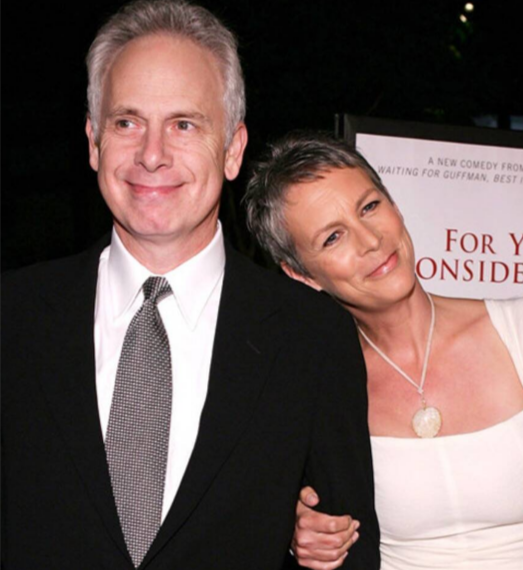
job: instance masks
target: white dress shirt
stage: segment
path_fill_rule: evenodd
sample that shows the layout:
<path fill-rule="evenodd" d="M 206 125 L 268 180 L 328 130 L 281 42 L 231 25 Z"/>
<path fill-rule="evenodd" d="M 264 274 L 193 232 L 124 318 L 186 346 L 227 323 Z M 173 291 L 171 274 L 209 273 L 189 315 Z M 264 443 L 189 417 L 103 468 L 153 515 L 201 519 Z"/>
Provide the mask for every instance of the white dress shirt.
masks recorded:
<path fill-rule="evenodd" d="M 174 293 L 159 300 L 158 308 L 170 342 L 173 378 L 172 412 L 166 478 L 162 514 L 162 523 L 171 506 L 193 450 L 199 427 L 200 418 L 207 392 L 210 366 L 225 264 L 225 252 L 221 227 L 219 222 L 216 233 L 210 244 L 195 256 L 164 276 L 168 281 Z M 101 429 L 105 439 L 119 359 L 127 329 L 133 317 L 143 303 L 142 285 L 152 274 L 129 253 L 113 229 L 111 244 L 101 253 L 97 287 L 94 336 L 95 340 L 96 386 Z"/>

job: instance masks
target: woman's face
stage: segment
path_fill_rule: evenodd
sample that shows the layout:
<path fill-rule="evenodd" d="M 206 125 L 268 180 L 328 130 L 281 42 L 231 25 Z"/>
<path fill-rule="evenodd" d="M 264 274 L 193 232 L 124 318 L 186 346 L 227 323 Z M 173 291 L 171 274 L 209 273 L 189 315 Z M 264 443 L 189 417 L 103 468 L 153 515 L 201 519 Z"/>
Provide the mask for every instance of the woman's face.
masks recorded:
<path fill-rule="evenodd" d="M 407 295 L 413 290 L 416 280 L 414 270 L 415 259 L 411 240 L 398 210 L 373 184 L 365 172 L 357 167 L 327 170 L 320 179 L 291 186 L 286 195 L 285 217 L 288 230 L 294 241 L 298 256 L 310 274 L 310 278 L 300 276 L 283 263 L 283 268 L 288 275 L 305 283 L 318 290 L 324 290 L 348 308 L 368 310 L 383 308 Z"/>

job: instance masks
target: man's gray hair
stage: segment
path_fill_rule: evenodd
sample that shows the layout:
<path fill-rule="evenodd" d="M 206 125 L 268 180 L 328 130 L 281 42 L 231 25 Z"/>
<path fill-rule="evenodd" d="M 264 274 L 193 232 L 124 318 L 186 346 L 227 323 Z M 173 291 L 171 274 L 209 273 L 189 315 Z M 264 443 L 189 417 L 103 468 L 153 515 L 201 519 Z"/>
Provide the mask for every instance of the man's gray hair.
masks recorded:
<path fill-rule="evenodd" d="M 392 203 L 392 198 L 377 173 L 359 152 L 349 144 L 326 133 L 319 132 L 294 132 L 268 147 L 268 151 L 261 161 L 255 164 L 243 199 L 246 206 L 248 227 L 262 247 L 268 251 L 277 264 L 285 263 L 298 274 L 307 277 L 311 276 L 298 257 L 295 245 L 286 225 L 284 212 L 287 192 L 292 185 L 321 179 L 328 170 L 344 168 L 359 168 L 368 175 L 373 184 Z"/>
<path fill-rule="evenodd" d="M 226 147 L 230 144 L 236 125 L 244 119 L 246 110 L 244 81 L 238 54 L 237 38 L 216 17 L 203 7 L 192 5 L 182 0 L 138 0 L 125 5 L 102 26 L 91 46 L 86 59 L 88 71 L 88 88 L 87 93 L 89 113 L 96 141 L 100 134 L 101 108 L 104 82 L 111 65 L 127 43 L 135 39 L 149 35 L 164 34 L 186 38 L 212 53 L 217 59 L 223 80 L 224 92 L 224 107 L 226 115 Z"/>

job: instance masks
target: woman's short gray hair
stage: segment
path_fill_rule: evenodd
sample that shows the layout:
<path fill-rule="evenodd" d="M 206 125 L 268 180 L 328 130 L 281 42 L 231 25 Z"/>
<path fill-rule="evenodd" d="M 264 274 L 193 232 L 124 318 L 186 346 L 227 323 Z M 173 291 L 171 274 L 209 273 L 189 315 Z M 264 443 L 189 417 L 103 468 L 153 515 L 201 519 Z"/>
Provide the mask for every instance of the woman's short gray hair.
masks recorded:
<path fill-rule="evenodd" d="M 192 5 L 182 0 L 138 0 L 125 5 L 102 26 L 91 46 L 86 59 L 88 71 L 88 88 L 87 93 L 89 113 L 95 138 L 99 138 L 101 107 L 104 81 L 111 64 L 128 42 L 144 36 L 164 33 L 177 37 L 183 37 L 191 40 L 201 47 L 207 49 L 216 57 L 221 70 L 224 87 L 224 105 L 226 116 L 226 147 L 230 142 L 237 124 L 244 119 L 246 110 L 244 81 L 238 54 L 237 38 L 216 17 L 203 7 Z"/>
<path fill-rule="evenodd" d="M 335 138 L 330 134 L 319 132 L 301 132 L 293 132 L 270 146 L 261 161 L 255 164 L 243 199 L 246 206 L 248 227 L 262 247 L 268 251 L 277 264 L 286 263 L 289 267 L 302 276 L 311 276 L 298 257 L 294 243 L 286 227 L 284 212 L 287 191 L 292 185 L 320 179 L 327 170 L 343 168 L 359 168 L 367 174 L 374 185 L 381 192 L 392 202 L 392 198 L 377 173 L 357 150 L 344 141 Z"/>

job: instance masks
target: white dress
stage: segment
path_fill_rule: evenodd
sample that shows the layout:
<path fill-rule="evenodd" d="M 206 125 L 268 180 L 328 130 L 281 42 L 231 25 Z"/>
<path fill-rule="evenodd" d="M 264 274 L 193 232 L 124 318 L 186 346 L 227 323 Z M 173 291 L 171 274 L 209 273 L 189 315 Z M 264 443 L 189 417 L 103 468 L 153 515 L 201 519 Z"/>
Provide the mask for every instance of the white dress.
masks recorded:
<path fill-rule="evenodd" d="M 371 436 L 374 467 L 377 511 L 381 532 L 381 570 L 523 570 L 523 411 L 506 421 L 476 432 L 425 439 Z M 523 299 L 504 301 L 487 301 L 486 305 L 492 321 L 510 352 L 520 379 L 523 384 Z"/>

